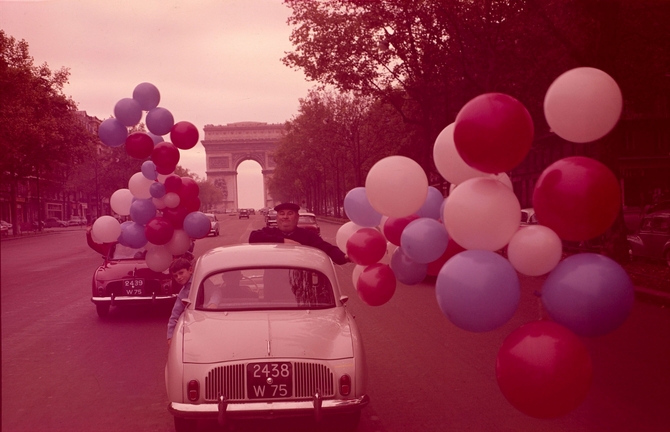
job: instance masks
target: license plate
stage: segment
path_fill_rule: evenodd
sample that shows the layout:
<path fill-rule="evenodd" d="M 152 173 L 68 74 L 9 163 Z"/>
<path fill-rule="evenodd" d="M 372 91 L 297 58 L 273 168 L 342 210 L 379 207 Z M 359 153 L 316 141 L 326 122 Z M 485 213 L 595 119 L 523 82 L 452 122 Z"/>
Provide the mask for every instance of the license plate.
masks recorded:
<path fill-rule="evenodd" d="M 288 362 L 270 362 L 266 363 L 251 363 L 247 365 L 247 393 L 249 399 L 253 399 L 284 398 L 292 396 L 292 364 Z"/>
<path fill-rule="evenodd" d="M 123 291 L 125 295 L 142 295 L 143 293 L 144 279 L 134 279 L 132 280 L 123 280 Z"/>

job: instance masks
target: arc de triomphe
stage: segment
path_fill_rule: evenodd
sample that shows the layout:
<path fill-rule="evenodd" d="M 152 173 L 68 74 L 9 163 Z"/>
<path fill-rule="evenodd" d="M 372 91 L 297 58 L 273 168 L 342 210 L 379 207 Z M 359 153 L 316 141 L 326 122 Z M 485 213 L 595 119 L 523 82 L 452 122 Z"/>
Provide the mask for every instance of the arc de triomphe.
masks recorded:
<path fill-rule="evenodd" d="M 218 210 L 238 209 L 237 167 L 246 160 L 256 161 L 261 167 L 263 178 L 263 185 L 264 207 L 274 207 L 274 202 L 269 193 L 267 185 L 275 169 L 273 154 L 284 131 L 284 124 L 271 124 L 260 122 L 238 122 L 225 125 L 204 125 L 204 139 L 201 141 L 205 149 L 206 157 L 206 171 L 207 179 L 211 179 L 224 193 L 224 202 Z"/>

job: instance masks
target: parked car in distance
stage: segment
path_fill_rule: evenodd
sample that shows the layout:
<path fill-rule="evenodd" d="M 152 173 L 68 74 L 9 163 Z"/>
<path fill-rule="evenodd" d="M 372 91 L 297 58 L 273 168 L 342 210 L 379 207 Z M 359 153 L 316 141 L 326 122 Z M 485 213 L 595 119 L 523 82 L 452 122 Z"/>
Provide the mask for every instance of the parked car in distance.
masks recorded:
<path fill-rule="evenodd" d="M 640 258 L 645 258 L 659 260 L 664 260 L 670 267 L 670 211 L 661 211 L 645 215 L 641 222 L 638 230 L 633 234 L 627 236 L 631 259 Z"/>
<path fill-rule="evenodd" d="M 46 228 L 47 227 L 64 227 L 69 226 L 68 222 L 63 221 L 59 219 L 52 217 L 48 218 L 46 218 L 44 222 Z"/>
<path fill-rule="evenodd" d="M 316 216 L 312 213 L 300 213 L 298 220 L 298 227 L 304 228 L 315 232 L 320 235 L 320 228 L 317 221 Z"/>
<path fill-rule="evenodd" d="M 345 307 L 348 298 L 341 293 L 332 260 L 320 249 L 299 245 L 269 244 L 245 244 L 220 247 L 210 250 L 199 258 L 185 310 L 177 322 L 167 356 L 165 375 L 169 412 L 173 415 L 177 432 L 192 430 L 198 419 L 218 419 L 222 428 L 228 419 L 247 419 L 295 416 L 311 417 L 338 426 L 337 431 L 356 430 L 362 408 L 370 402 L 365 390 L 365 356 L 361 336 L 355 320 Z"/>
<path fill-rule="evenodd" d="M 158 302 L 173 304 L 180 289 L 172 284 L 172 278 L 167 270 L 161 273 L 151 270 L 145 262 L 146 248 L 135 249 L 116 243 L 110 249 L 102 264 L 94 272 L 92 282 L 92 294 L 91 301 L 95 304 L 97 313 L 101 317 L 106 317 L 112 305 L 127 304 L 152 304 Z"/>
<path fill-rule="evenodd" d="M 249 213 L 248 209 L 240 209 L 238 218 L 240 219 L 245 218 L 249 219 Z"/>
<path fill-rule="evenodd" d="M 248 210 L 250 215 L 255 215 L 256 211 L 255 213 L 255 209 L 251 208 L 249 209 Z"/>
<path fill-rule="evenodd" d="M 207 216 L 210 221 L 210 230 L 208 235 L 219 236 L 220 232 L 219 223 L 217 218 L 215 214 L 208 213 L 204 214 Z"/>
<path fill-rule="evenodd" d="M 88 223 L 87 222 L 85 218 L 76 217 L 72 217 L 68 222 L 68 226 L 84 226 Z"/>
<path fill-rule="evenodd" d="M 274 210 L 269 210 L 265 218 L 266 223 L 266 227 L 277 227 L 277 212 Z"/>
<path fill-rule="evenodd" d="M 525 208 L 521 210 L 521 220 L 520 225 L 523 226 L 535 225 L 538 224 L 537 218 L 535 214 L 535 212 L 533 208 Z"/>
<path fill-rule="evenodd" d="M 11 229 L 12 229 L 13 225 L 3 220 L 0 220 L 0 233 L 3 234 L 8 234 Z"/>

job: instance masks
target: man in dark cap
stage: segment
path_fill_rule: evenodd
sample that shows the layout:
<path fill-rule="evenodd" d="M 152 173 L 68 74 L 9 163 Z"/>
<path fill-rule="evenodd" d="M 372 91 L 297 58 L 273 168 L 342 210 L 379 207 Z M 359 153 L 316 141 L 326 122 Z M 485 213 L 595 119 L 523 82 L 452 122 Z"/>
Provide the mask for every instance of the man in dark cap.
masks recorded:
<path fill-rule="evenodd" d="M 249 243 L 275 243 L 300 244 L 315 247 L 325 252 L 336 264 L 344 264 L 350 262 L 347 256 L 337 247 L 325 241 L 316 233 L 306 229 L 297 227 L 300 207 L 296 204 L 292 203 L 281 203 L 273 208 L 277 213 L 277 227 L 266 227 L 251 232 L 249 238 Z"/>

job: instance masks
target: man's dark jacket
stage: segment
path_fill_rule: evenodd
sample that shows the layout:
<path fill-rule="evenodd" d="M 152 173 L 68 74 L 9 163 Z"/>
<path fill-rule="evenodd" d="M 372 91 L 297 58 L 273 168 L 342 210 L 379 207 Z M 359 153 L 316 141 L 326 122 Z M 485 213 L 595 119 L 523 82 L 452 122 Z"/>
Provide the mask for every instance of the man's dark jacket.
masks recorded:
<path fill-rule="evenodd" d="M 344 253 L 338 247 L 331 244 L 322 239 L 319 235 L 312 231 L 298 227 L 290 233 L 285 234 L 277 228 L 273 227 L 264 227 L 264 228 L 250 232 L 249 243 L 284 243 L 284 239 L 287 238 L 298 242 L 303 245 L 311 246 L 319 249 L 323 251 L 337 264 L 344 264 L 349 262 Z"/>

